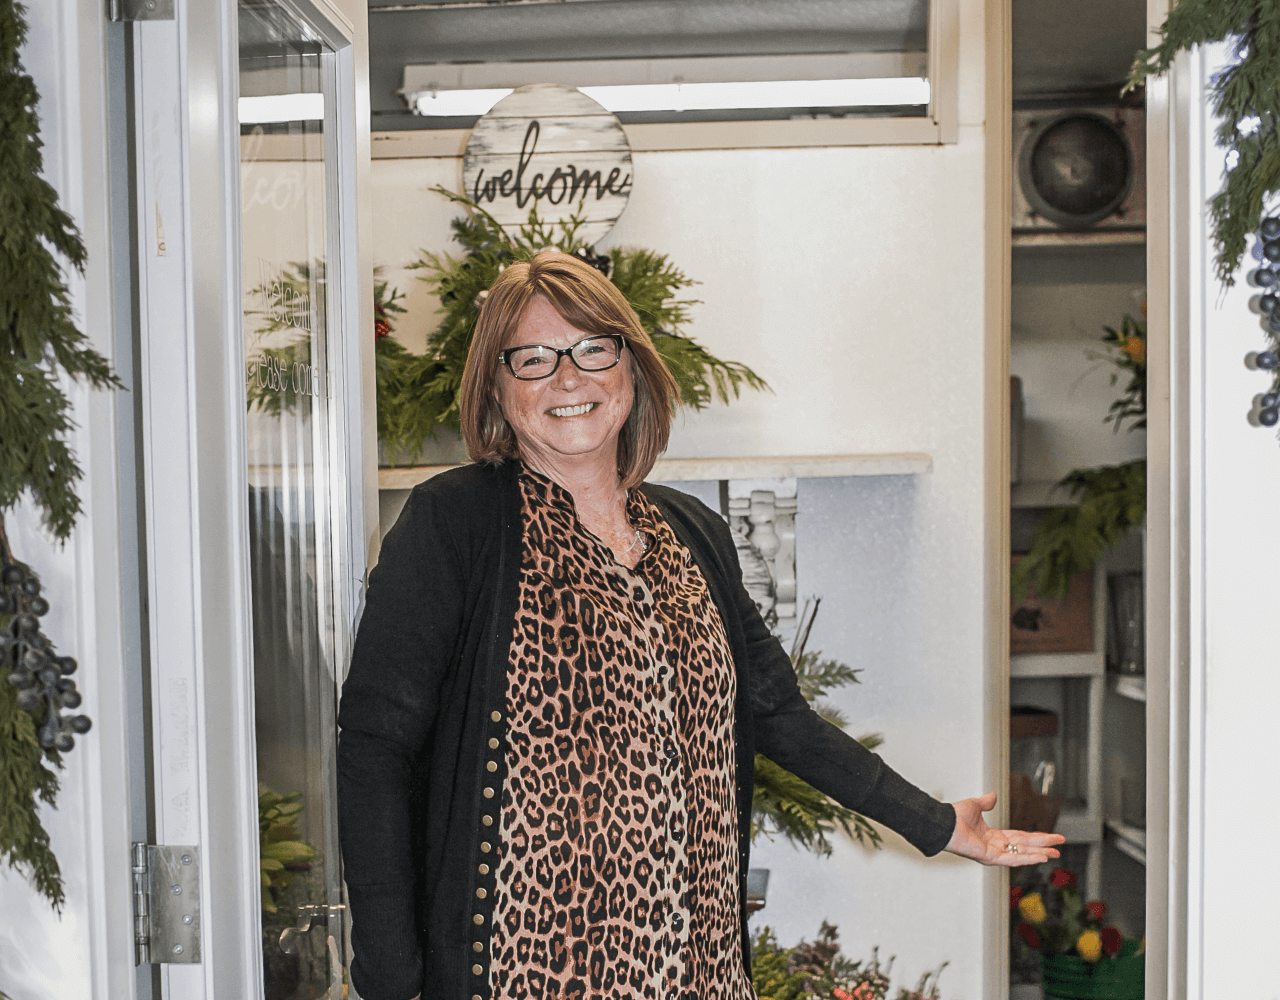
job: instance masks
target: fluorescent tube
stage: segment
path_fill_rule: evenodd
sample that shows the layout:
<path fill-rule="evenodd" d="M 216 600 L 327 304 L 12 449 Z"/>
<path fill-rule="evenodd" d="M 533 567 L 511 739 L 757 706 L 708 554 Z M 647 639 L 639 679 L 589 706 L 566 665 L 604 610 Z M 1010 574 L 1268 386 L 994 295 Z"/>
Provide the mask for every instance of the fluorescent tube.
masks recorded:
<path fill-rule="evenodd" d="M 930 97 L 929 81 L 918 77 L 891 78 L 614 85 L 581 87 L 581 91 L 611 112 L 663 112 L 792 108 L 908 106 L 928 105 Z M 428 116 L 478 116 L 487 113 L 498 101 L 512 92 L 509 88 L 423 91 L 412 96 L 416 113 Z"/>

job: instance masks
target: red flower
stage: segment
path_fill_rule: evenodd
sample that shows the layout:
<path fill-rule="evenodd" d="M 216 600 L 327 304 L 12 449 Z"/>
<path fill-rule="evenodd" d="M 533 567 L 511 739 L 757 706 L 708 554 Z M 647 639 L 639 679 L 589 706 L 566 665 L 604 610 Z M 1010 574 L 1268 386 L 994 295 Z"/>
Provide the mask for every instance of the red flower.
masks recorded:
<path fill-rule="evenodd" d="M 1016 910 L 1021 899 L 1026 889 L 1022 887 L 1015 886 L 1010 888 L 1010 910 Z"/>
<path fill-rule="evenodd" d="M 1040 939 L 1038 933 L 1030 924 L 1025 921 L 1021 921 L 1017 926 L 1016 931 L 1031 948 L 1040 948 Z"/>
<path fill-rule="evenodd" d="M 1103 927 L 1100 933 L 1104 953 L 1110 956 L 1116 954 L 1120 951 L 1123 941 L 1122 933 L 1114 926 Z"/>
<path fill-rule="evenodd" d="M 1062 868 L 1055 868 L 1052 872 L 1050 878 L 1051 885 L 1055 888 L 1074 887 L 1076 884 L 1076 876 L 1071 872 Z"/>
<path fill-rule="evenodd" d="M 1099 900 L 1089 901 L 1086 908 L 1089 916 L 1092 920 L 1100 922 L 1104 919 L 1107 911 L 1105 903 Z"/>
<path fill-rule="evenodd" d="M 837 987 L 834 987 L 832 992 L 836 1000 L 854 1000 L 854 996 Z"/>

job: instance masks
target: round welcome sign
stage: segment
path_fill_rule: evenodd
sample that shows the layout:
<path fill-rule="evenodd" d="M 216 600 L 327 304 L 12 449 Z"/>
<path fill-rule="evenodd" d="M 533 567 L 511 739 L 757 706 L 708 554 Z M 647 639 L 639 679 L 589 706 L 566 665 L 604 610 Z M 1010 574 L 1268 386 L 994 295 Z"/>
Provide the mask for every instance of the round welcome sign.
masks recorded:
<path fill-rule="evenodd" d="M 617 118 L 593 100 L 574 88 L 556 84 L 535 84 L 519 88 L 499 102 L 477 122 L 465 150 L 463 165 L 464 193 L 494 217 L 506 229 L 513 230 L 526 223 L 533 207 L 543 222 L 567 221 L 571 214 L 586 219 L 578 233 L 590 246 L 609 233 L 626 206 L 632 187 L 632 158 L 626 136 Z"/>

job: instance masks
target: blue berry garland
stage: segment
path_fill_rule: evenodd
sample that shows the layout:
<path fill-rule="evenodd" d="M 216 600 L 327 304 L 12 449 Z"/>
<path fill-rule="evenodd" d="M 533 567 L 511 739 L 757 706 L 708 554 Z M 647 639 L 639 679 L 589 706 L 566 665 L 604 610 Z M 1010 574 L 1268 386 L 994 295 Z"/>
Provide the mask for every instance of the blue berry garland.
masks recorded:
<path fill-rule="evenodd" d="M 71 676 L 79 666 L 74 658 L 57 656 L 52 643 L 40 630 L 39 619 L 50 610 L 49 602 L 41 595 L 41 583 L 35 574 L 10 558 L 4 546 L 0 545 L 0 621 L 7 615 L 9 624 L 0 627 L 0 661 L 7 670 L 7 683 L 17 690 L 16 702 L 19 708 L 31 714 L 39 724 L 37 734 L 41 749 L 66 753 L 74 748 L 74 734 L 88 733 L 92 722 L 86 715 L 64 715 L 62 711 L 78 709 L 82 699 Z"/>
<path fill-rule="evenodd" d="M 1254 368 L 1272 373 L 1271 389 L 1255 398 L 1254 418 L 1260 427 L 1273 427 L 1280 423 L 1280 323 L 1280 216 L 1269 216 L 1260 221 L 1252 254 L 1259 264 L 1248 276 L 1249 284 L 1261 290 L 1254 304 L 1261 315 L 1261 325 L 1270 343 L 1268 347 L 1251 354 Z"/>

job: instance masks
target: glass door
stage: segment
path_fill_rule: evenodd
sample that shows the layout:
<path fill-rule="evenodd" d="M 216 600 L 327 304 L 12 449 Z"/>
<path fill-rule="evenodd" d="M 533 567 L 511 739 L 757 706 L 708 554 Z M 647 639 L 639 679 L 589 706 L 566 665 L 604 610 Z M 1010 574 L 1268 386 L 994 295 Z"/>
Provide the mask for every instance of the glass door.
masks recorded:
<path fill-rule="evenodd" d="M 340 311 L 328 275 L 341 275 L 336 150 L 333 133 L 335 75 L 332 51 L 319 32 L 280 0 L 239 0 L 242 272 L 256 745 L 261 861 L 262 954 L 265 1000 L 342 997 L 345 976 L 342 890 L 335 805 L 336 698 L 348 640 L 342 606 L 343 554 L 341 520 L 346 468 L 333 365 L 339 359 Z"/>

